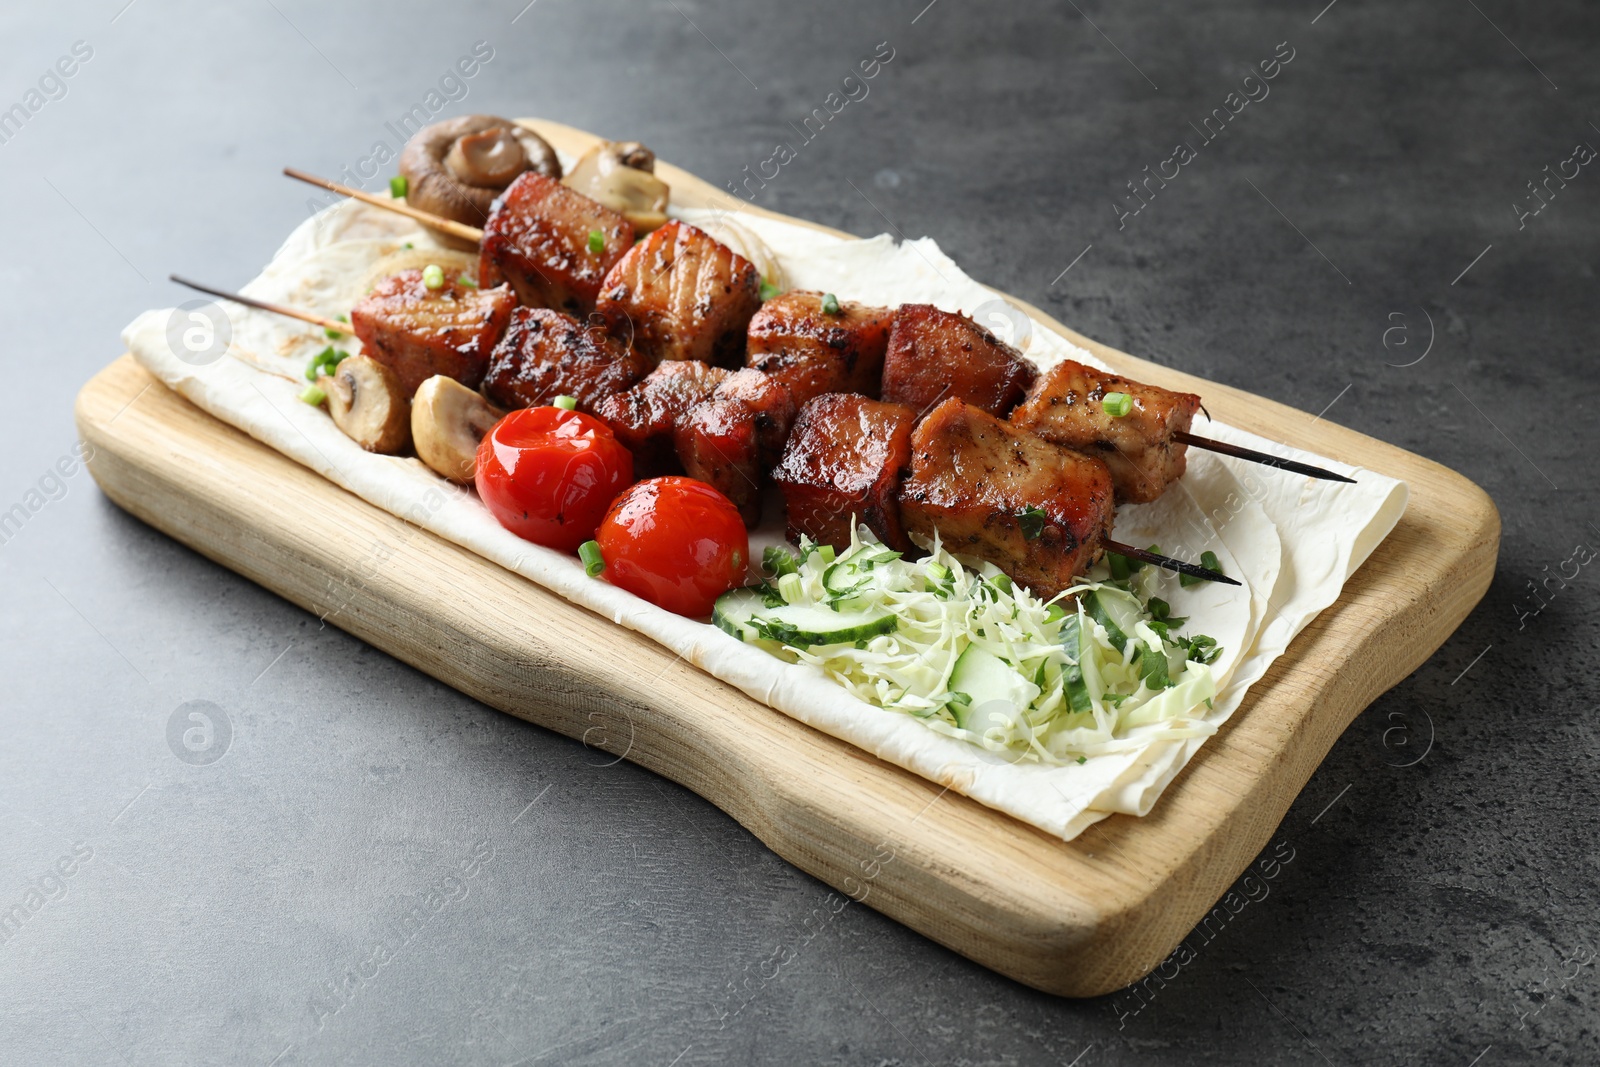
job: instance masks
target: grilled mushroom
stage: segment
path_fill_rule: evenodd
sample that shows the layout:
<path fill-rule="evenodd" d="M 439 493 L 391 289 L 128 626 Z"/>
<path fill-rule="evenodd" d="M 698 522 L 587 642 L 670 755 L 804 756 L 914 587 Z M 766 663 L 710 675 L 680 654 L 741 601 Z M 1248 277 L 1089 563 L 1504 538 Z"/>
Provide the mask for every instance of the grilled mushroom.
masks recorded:
<path fill-rule="evenodd" d="M 480 228 L 489 215 L 493 201 L 519 174 L 531 169 L 552 178 L 561 178 L 561 165 L 553 148 L 535 133 L 506 119 L 483 115 L 467 115 L 426 126 L 408 141 L 400 156 L 399 169 L 407 181 L 406 199 L 410 206 Z M 452 248 L 469 249 L 472 243 L 435 230 L 434 234 Z"/>
<path fill-rule="evenodd" d="M 410 430 L 406 402 L 396 377 L 386 366 L 367 356 L 353 356 L 339 361 L 332 376 L 320 376 L 316 384 L 326 394 L 329 413 L 337 426 L 364 449 L 375 453 L 397 454 L 409 444 Z"/>
<path fill-rule="evenodd" d="M 665 224 L 669 186 L 654 175 L 655 158 L 653 152 L 638 142 L 602 141 L 586 152 L 577 162 L 563 183 L 625 216 L 640 236 Z"/>
<path fill-rule="evenodd" d="M 411 416 L 411 433 L 418 457 L 435 472 L 457 483 L 470 484 L 474 480 L 477 448 L 483 436 L 505 414 L 488 403 L 482 395 L 448 376 L 438 375 L 424 381 L 412 399 Z"/>

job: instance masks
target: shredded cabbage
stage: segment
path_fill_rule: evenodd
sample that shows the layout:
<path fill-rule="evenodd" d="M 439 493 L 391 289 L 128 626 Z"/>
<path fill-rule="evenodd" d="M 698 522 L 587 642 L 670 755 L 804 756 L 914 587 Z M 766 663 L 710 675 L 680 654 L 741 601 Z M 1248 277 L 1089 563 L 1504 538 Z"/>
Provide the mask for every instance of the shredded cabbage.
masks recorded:
<path fill-rule="evenodd" d="M 1171 619 L 1159 598 L 1141 596 L 1140 575 L 1113 581 L 1105 564 L 1083 581 L 1047 601 L 1017 587 L 994 564 L 958 558 L 935 540 L 924 558 L 908 562 L 859 526 L 847 551 L 837 554 L 802 539 L 799 560 L 782 550 L 768 550 L 767 566 L 777 582 L 764 588 L 775 601 L 844 611 L 888 611 L 898 618 L 895 631 L 852 643 L 800 646 L 769 639 L 754 642 L 789 660 L 815 665 L 859 698 L 880 707 L 913 715 L 936 732 L 975 743 L 998 755 L 1053 764 L 1081 763 L 1091 756 L 1139 748 L 1153 741 L 1208 736 L 1217 729 L 1201 717 L 1217 691 L 1210 665 L 1221 651 L 1210 638 L 1174 636 L 1183 619 Z M 988 674 L 1003 681 L 980 695 L 952 691 L 951 680 L 962 655 L 975 645 L 1012 669 Z M 1118 648 L 1112 634 L 1084 608 L 1090 592 L 1104 604 L 1114 601 L 1121 618 L 1137 620 Z"/>

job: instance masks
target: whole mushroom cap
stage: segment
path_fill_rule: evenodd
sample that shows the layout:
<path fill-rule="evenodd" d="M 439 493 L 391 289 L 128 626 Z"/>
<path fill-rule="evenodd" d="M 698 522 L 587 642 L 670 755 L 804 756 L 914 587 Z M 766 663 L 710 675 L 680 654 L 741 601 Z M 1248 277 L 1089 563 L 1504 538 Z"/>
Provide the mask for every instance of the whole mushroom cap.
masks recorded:
<path fill-rule="evenodd" d="M 477 451 L 482 438 L 504 414 L 476 391 L 447 376 L 437 375 L 423 382 L 412 399 L 411 416 L 412 439 L 419 458 L 434 471 L 459 484 L 471 484 L 474 480 Z"/>
<path fill-rule="evenodd" d="M 466 115 L 432 124 L 418 131 L 403 148 L 399 161 L 400 172 L 407 180 L 406 202 L 413 207 L 479 228 L 487 221 L 494 200 L 517 176 L 531 169 L 557 180 L 563 172 L 555 150 L 537 134 L 504 118 L 485 115 Z M 473 243 L 434 230 L 435 236 L 452 248 L 471 249 Z"/>

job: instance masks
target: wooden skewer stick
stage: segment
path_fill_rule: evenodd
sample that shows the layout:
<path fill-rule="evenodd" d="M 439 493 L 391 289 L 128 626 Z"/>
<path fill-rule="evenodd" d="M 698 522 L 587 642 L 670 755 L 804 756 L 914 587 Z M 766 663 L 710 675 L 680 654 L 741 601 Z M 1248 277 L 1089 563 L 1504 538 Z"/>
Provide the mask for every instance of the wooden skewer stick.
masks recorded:
<path fill-rule="evenodd" d="M 482 242 L 484 230 L 414 208 L 404 201 L 382 197 L 286 166 L 282 172 L 287 176 L 344 196 L 349 197 L 379 208 L 407 216 L 425 225 L 475 243 Z"/>
<path fill-rule="evenodd" d="M 277 304 L 210 287 L 172 274 L 170 280 L 184 286 L 206 294 L 262 310 L 293 318 L 343 334 L 352 334 L 353 330 L 350 324 L 284 305 Z"/>
<path fill-rule="evenodd" d="M 1278 468 L 1314 478 L 1355 484 L 1355 479 L 1318 467 L 1251 449 L 1184 432 L 1179 431 L 1174 434 L 1174 439 L 1189 445 L 1232 457 Z"/>
<path fill-rule="evenodd" d="M 1207 581 L 1216 582 L 1238 586 L 1242 583 L 1218 572 L 1199 565 L 1175 559 L 1156 552 L 1139 548 L 1109 539 L 1103 542 L 1106 549 L 1126 557 L 1157 566 L 1164 569 Z"/>

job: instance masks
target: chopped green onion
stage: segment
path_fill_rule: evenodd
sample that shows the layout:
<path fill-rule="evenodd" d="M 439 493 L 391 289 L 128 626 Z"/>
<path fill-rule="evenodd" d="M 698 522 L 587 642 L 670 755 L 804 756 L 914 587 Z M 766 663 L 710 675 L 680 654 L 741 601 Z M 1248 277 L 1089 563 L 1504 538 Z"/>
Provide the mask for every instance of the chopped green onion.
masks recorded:
<path fill-rule="evenodd" d="M 567 395 L 558 395 L 552 402 L 552 406 L 565 410 L 574 410 L 577 405 L 576 399 Z"/>
<path fill-rule="evenodd" d="M 345 336 L 343 332 L 330 327 L 325 327 L 324 331 L 326 338 L 336 340 L 341 339 Z M 341 314 L 336 317 L 338 321 L 348 323 L 348 316 Z"/>
<path fill-rule="evenodd" d="M 579 556 L 588 577 L 598 577 L 605 569 L 605 564 L 598 541 L 590 540 L 581 545 L 579 549 Z"/>
<path fill-rule="evenodd" d="M 1047 608 L 1045 618 L 1047 624 L 1057 622 L 1065 618 L 1067 613 L 1063 607 L 1058 603 L 1050 603 Z"/>
<path fill-rule="evenodd" d="M 301 401 L 315 407 L 319 407 L 327 401 L 326 393 L 320 388 L 314 385 L 306 388 L 298 395 Z"/>
<path fill-rule="evenodd" d="M 760 284 L 760 299 L 764 302 L 772 299 L 781 293 L 781 290 L 775 285 L 763 278 Z"/>
<path fill-rule="evenodd" d="M 836 316 L 841 314 L 841 308 L 837 297 L 832 293 L 825 293 L 822 300 L 821 306 L 821 310 L 825 315 Z"/>
<path fill-rule="evenodd" d="M 1102 407 L 1105 413 L 1115 418 L 1120 418 L 1129 414 L 1133 407 L 1133 399 L 1129 394 L 1120 392 L 1106 393 L 1102 401 Z"/>
<path fill-rule="evenodd" d="M 425 286 L 431 290 L 437 290 L 443 288 L 445 284 L 445 279 L 442 267 L 437 264 L 429 264 L 423 269 L 422 279 Z"/>
<path fill-rule="evenodd" d="M 1213 551 L 1207 550 L 1201 556 L 1200 565 L 1219 574 L 1223 574 L 1219 559 Z M 1190 587 L 1208 580 L 1185 574 L 1180 574 L 1180 586 Z"/>
<path fill-rule="evenodd" d="M 336 367 L 343 359 L 348 358 L 348 353 L 330 346 L 311 359 L 304 376 L 309 381 L 315 382 L 322 374 L 331 375 Z"/>
<path fill-rule="evenodd" d="M 408 179 L 403 175 L 397 175 L 390 179 L 389 185 L 391 197 L 395 199 L 403 199 L 407 197 L 408 193 Z"/>
<path fill-rule="evenodd" d="M 780 595 L 786 603 L 793 604 L 799 602 L 804 596 L 804 589 L 802 579 L 798 573 L 785 573 L 778 580 L 777 587 Z"/>
<path fill-rule="evenodd" d="M 1010 595 L 1014 589 L 1014 585 L 1010 577 L 1002 573 L 993 576 L 986 579 L 990 585 L 1003 594 Z"/>
<path fill-rule="evenodd" d="M 1087 762 L 1087 756 L 1080 756 L 1076 760 L 1077 764 L 1081 765 Z"/>
<path fill-rule="evenodd" d="M 605 239 L 603 231 L 597 229 L 589 231 L 587 240 L 589 253 L 598 254 L 604 250 L 605 244 Z"/>
<path fill-rule="evenodd" d="M 798 563 L 793 555 L 784 548 L 777 546 L 769 546 L 764 550 L 762 563 L 764 571 L 779 577 L 783 575 L 796 572 L 798 568 Z"/>
<path fill-rule="evenodd" d="M 474 289 L 478 288 L 477 281 L 466 274 L 461 274 L 457 280 L 457 284 L 463 287 Z"/>
<path fill-rule="evenodd" d="M 408 241 L 403 244 L 403 248 L 407 250 L 412 250 L 414 247 L 413 243 Z"/>

